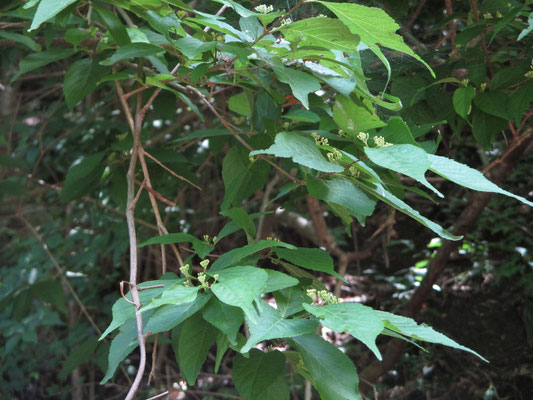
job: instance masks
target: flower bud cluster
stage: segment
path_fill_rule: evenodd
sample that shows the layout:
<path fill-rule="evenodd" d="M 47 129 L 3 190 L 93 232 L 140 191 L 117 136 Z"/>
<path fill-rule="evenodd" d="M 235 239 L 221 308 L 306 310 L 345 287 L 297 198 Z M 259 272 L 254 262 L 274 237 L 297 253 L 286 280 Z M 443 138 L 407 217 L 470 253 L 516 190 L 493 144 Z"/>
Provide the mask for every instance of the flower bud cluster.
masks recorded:
<path fill-rule="evenodd" d="M 339 299 L 330 292 L 326 290 L 317 290 L 312 288 L 307 290 L 307 295 L 310 297 L 314 298 L 315 296 L 318 297 L 319 301 L 322 300 L 324 303 L 335 304 L 339 303 Z"/>

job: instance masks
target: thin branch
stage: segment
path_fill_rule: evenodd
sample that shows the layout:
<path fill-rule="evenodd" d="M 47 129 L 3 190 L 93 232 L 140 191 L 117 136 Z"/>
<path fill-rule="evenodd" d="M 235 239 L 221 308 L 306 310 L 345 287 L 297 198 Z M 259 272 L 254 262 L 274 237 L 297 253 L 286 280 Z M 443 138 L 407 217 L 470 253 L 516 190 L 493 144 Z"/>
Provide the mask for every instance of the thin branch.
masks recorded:
<path fill-rule="evenodd" d="M 151 155 L 145 150 L 144 149 L 144 154 L 150 158 L 151 159 L 168 172 L 177 178 L 186 182 L 193 186 L 199 190 L 202 191 L 202 190 L 203 189 L 196 185 L 186 178 L 176 173 L 172 170 L 159 161 L 158 159 Z"/>

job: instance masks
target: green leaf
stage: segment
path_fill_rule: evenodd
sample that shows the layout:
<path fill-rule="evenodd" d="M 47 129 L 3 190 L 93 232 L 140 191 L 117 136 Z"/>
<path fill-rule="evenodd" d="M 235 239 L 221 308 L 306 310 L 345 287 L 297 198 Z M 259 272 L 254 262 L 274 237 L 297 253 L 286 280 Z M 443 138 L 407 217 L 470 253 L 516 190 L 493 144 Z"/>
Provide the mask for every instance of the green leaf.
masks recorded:
<path fill-rule="evenodd" d="M 284 83 L 289 84 L 291 88 L 295 98 L 299 100 L 306 109 L 309 109 L 308 96 L 309 93 L 315 92 L 321 89 L 319 82 L 314 76 L 301 71 L 289 68 L 273 68 L 279 80 Z"/>
<path fill-rule="evenodd" d="M 366 217 L 372 215 L 376 204 L 375 200 L 368 197 L 364 191 L 360 189 L 350 180 L 342 178 L 322 179 L 318 179 L 308 176 L 307 181 L 307 188 L 310 194 L 314 197 L 321 200 L 346 207 L 352 216 L 356 217 L 360 224 L 364 226 Z"/>
<path fill-rule="evenodd" d="M 319 393 L 322 400 L 363 400 L 358 392 L 358 386 L 359 382 L 357 372 L 351 360 L 345 354 L 332 344 L 326 341 L 319 336 L 313 334 L 309 334 L 292 338 L 289 343 L 293 344 L 300 354 L 312 378 L 312 383 Z"/>
<path fill-rule="evenodd" d="M 27 56 L 20 61 L 17 73 L 15 75 L 11 80 L 10 83 L 12 83 L 18 79 L 22 75 L 26 73 L 49 64 L 71 56 L 77 52 L 73 49 L 51 49 L 49 50 L 41 51 Z"/>
<path fill-rule="evenodd" d="M 408 125 L 403 121 L 401 117 L 397 116 L 394 116 L 389 119 L 386 126 L 382 128 L 379 132 L 379 136 L 383 136 L 387 142 L 394 144 L 410 144 L 415 146 L 419 146 L 414 137 Z"/>
<path fill-rule="evenodd" d="M 277 248 L 273 251 L 281 258 L 300 267 L 316 271 L 324 272 L 343 280 L 345 279 L 335 272 L 334 267 L 333 260 L 327 252 L 318 248 L 297 248 L 293 249 L 285 248 Z"/>
<path fill-rule="evenodd" d="M 443 177 L 457 184 L 465 187 L 471 189 L 484 192 L 489 192 L 501 194 L 514 198 L 529 206 L 533 206 L 533 203 L 520 196 L 518 196 L 499 187 L 490 181 L 480 172 L 468 166 L 442 156 L 428 155 L 428 159 L 431 161 L 430 170 Z"/>
<path fill-rule="evenodd" d="M 277 309 L 281 316 L 281 317 L 285 318 L 289 316 L 299 312 L 303 310 L 302 303 L 311 301 L 309 297 L 305 295 L 301 287 L 293 287 L 295 286 L 277 291 L 273 293 L 276 303 Z"/>
<path fill-rule="evenodd" d="M 266 301 L 262 300 L 257 303 L 257 309 L 253 309 L 253 318 L 246 317 L 250 333 L 250 337 L 240 351 L 242 353 L 247 353 L 256 344 L 262 341 L 271 339 L 292 337 L 314 332 L 317 327 L 317 321 L 313 319 L 304 319 L 300 318 L 290 319 L 286 319 L 282 317 L 279 311 L 270 306 Z"/>
<path fill-rule="evenodd" d="M 232 374 L 235 387 L 243 400 L 288 400 L 290 396 L 289 388 L 284 378 L 285 362 L 285 358 L 281 352 L 277 351 L 263 352 L 254 348 L 247 359 L 240 355 L 236 355 L 233 360 L 233 367 Z"/>
<path fill-rule="evenodd" d="M 267 293 L 274 292 L 299 284 L 298 280 L 284 273 L 277 271 L 269 269 L 263 269 L 268 273 L 268 278 L 265 286 L 262 290 L 263 293 Z"/>
<path fill-rule="evenodd" d="M 229 342 L 227 337 L 224 333 L 220 332 L 219 332 L 216 339 L 217 352 L 216 353 L 215 360 L 214 373 L 217 374 L 224 355 L 229 348 L 230 346 L 230 342 Z"/>
<path fill-rule="evenodd" d="M 249 155 L 269 154 L 284 158 L 291 158 L 296 163 L 324 172 L 341 172 L 345 169 L 339 165 L 331 163 L 324 157 L 315 143 L 312 138 L 303 136 L 293 132 L 279 132 L 276 137 L 274 144 L 267 149 L 252 151 Z"/>
<path fill-rule="evenodd" d="M 131 41 L 124 25 L 121 20 L 108 10 L 97 6 L 93 4 L 92 6 L 97 12 L 99 14 L 114 40 L 116 41 L 119 46 L 123 46 L 127 44 L 131 43 Z"/>
<path fill-rule="evenodd" d="M 76 2 L 78 0 L 41 0 L 38 6 L 32 21 L 29 31 L 39 28 L 41 24 L 51 19 L 68 6 Z"/>
<path fill-rule="evenodd" d="M 393 331 L 411 338 L 433 343 L 441 344 L 450 347 L 469 352 L 475 355 L 486 362 L 489 362 L 476 352 L 468 348 L 457 343 L 443 334 L 424 324 L 417 324 L 413 319 L 381 311 L 375 311 L 383 321 L 386 328 L 390 329 Z"/>
<path fill-rule="evenodd" d="M 69 108 L 71 109 L 80 101 L 96 89 L 98 81 L 108 72 L 107 68 L 103 68 L 91 59 L 82 59 L 73 63 L 68 69 L 66 73 L 63 85 L 63 91 L 65 95 L 65 100 Z"/>
<path fill-rule="evenodd" d="M 211 296 L 206 293 L 199 293 L 197 296 L 195 301 L 179 305 L 165 305 L 155 310 L 145 326 L 144 331 L 145 333 L 150 332 L 155 333 L 167 331 L 175 327 L 195 313 L 203 308 L 209 300 Z"/>
<path fill-rule="evenodd" d="M 333 110 L 333 118 L 340 128 L 346 132 L 356 135 L 360 132 L 365 132 L 375 128 L 377 128 L 387 125 L 382 121 L 381 121 L 373 109 L 372 104 L 368 101 L 363 101 L 339 94 L 337 94 Z"/>
<path fill-rule="evenodd" d="M 244 92 L 234 95 L 229 98 L 227 102 L 228 104 L 228 108 L 232 111 L 243 116 L 247 117 L 251 115 L 252 108 L 250 104 L 248 95 Z"/>
<path fill-rule="evenodd" d="M 300 109 L 295 109 L 297 110 L 292 110 L 282 116 L 283 118 L 296 121 L 305 122 L 315 123 L 320 121 L 320 116 L 311 111 Z"/>
<path fill-rule="evenodd" d="M 148 43 L 139 43 L 133 43 L 127 44 L 118 48 L 114 54 L 110 57 L 100 62 L 101 65 L 108 66 L 112 65 L 122 60 L 131 58 L 142 57 L 154 56 L 164 51 L 165 50 L 161 47 Z"/>
<path fill-rule="evenodd" d="M 60 199 L 62 203 L 67 203 L 80 197 L 91 189 L 97 182 L 100 179 L 105 167 L 101 162 L 105 155 L 105 152 L 99 152 L 84 158 L 81 162 L 73 164 L 69 169 L 62 189 L 60 193 Z"/>
<path fill-rule="evenodd" d="M 202 315 L 204 319 L 224 333 L 231 345 L 237 345 L 237 334 L 244 320 L 243 312 L 239 308 L 228 305 L 222 302 L 216 298 L 212 298 L 203 310 Z"/>
<path fill-rule="evenodd" d="M 112 305 L 112 312 L 113 318 L 111 323 L 98 340 L 101 340 L 117 328 L 123 325 L 127 320 L 135 318 L 135 313 L 134 306 L 125 299 L 121 297 Z M 143 282 L 138 285 L 141 288 L 149 286 L 163 286 L 143 290 L 139 292 L 140 300 L 141 304 L 146 304 L 153 298 L 160 295 L 165 289 L 170 287 L 175 284 L 183 281 L 183 279 L 170 279 L 168 280 L 160 280 Z M 131 301 L 131 293 L 127 293 L 126 298 Z"/>
<path fill-rule="evenodd" d="M 365 152 L 371 161 L 380 166 L 408 176 L 416 180 L 435 193 L 440 197 L 445 197 L 425 179 L 425 174 L 431 164 L 428 159 L 428 155 L 424 150 L 419 147 L 407 144 L 399 145 L 386 146 L 381 148 L 376 148 L 364 147 Z"/>
<path fill-rule="evenodd" d="M 517 41 L 520 41 L 532 31 L 533 31 L 533 12 L 530 12 L 528 19 L 528 27 L 522 30 L 517 38 Z"/>
<path fill-rule="evenodd" d="M 139 312 L 143 313 L 151 309 L 159 307 L 167 304 L 176 305 L 188 303 L 192 302 L 196 299 L 199 287 L 189 287 L 183 286 L 182 281 L 164 289 L 160 297 L 152 298 L 151 302 L 145 305 L 141 308 Z"/>
<path fill-rule="evenodd" d="M 192 59 L 199 54 L 212 50 L 215 48 L 218 42 L 214 41 L 209 42 L 205 42 L 190 36 L 176 40 L 176 44 L 177 48 L 188 58 Z"/>
<path fill-rule="evenodd" d="M 211 346 L 214 342 L 217 335 L 217 330 L 212 325 L 202 318 L 200 314 L 195 314 L 184 322 L 178 337 L 178 347 L 177 360 L 181 371 L 190 385 L 194 385 L 198 374 L 207 357 L 208 352 Z"/>
<path fill-rule="evenodd" d="M 92 336 L 71 350 L 67 358 L 63 364 L 59 376 L 59 380 L 65 380 L 70 373 L 75 369 L 85 362 L 89 361 L 95 350 L 97 346 L 98 341 L 96 336 Z"/>
<path fill-rule="evenodd" d="M 211 252 L 215 247 L 204 242 L 189 234 L 183 233 L 171 233 L 153 237 L 137 245 L 140 248 L 148 245 L 159 244 L 168 244 L 188 242 L 192 243 L 193 248 L 200 258 L 205 258 L 207 254 Z"/>
<path fill-rule="evenodd" d="M 222 210 L 229 208 L 232 205 L 238 206 L 246 198 L 259 189 L 263 187 L 267 180 L 270 166 L 263 162 L 251 162 L 245 149 L 238 147 L 232 147 L 228 152 L 223 160 L 222 175 L 226 191 L 221 206 Z"/>
<path fill-rule="evenodd" d="M 474 98 L 474 103 L 478 108 L 486 113 L 506 120 L 509 119 L 507 112 L 506 112 L 509 99 L 503 91 L 491 91 L 489 92 L 481 93 Z"/>
<path fill-rule="evenodd" d="M 240 208 L 234 208 L 226 210 L 220 212 L 221 215 L 231 218 L 234 222 L 244 230 L 249 238 L 253 240 L 256 234 L 256 228 L 254 223 L 250 216 L 246 212 Z"/>
<path fill-rule="evenodd" d="M 41 300 L 46 303 L 49 303 L 64 315 L 68 315 L 68 310 L 63 288 L 60 282 L 56 280 L 45 280 L 34 283 L 30 288 L 33 295 Z"/>
<path fill-rule="evenodd" d="M 454 108 L 458 115 L 467 120 L 467 116 L 470 114 L 472 101 L 475 97 L 475 90 L 471 85 L 466 87 L 461 87 L 455 90 L 453 97 L 453 104 Z"/>
<path fill-rule="evenodd" d="M 39 52 L 41 51 L 41 46 L 32 39 L 29 37 L 22 34 L 4 31 L 2 31 L 4 30 L 0 31 L 0 38 L 4 38 L 5 39 L 14 41 L 22 44 L 34 51 Z"/>
<path fill-rule="evenodd" d="M 335 49 L 350 53 L 356 51 L 359 41 L 359 37 L 351 33 L 347 27 L 343 23 L 338 20 L 329 18 L 316 17 L 314 18 L 309 18 L 294 22 L 285 26 L 280 29 L 283 34 L 285 40 L 294 43 L 298 43 L 299 46 L 312 46 L 321 47 L 328 50 Z"/>
<path fill-rule="evenodd" d="M 395 33 L 400 28 L 398 24 L 380 8 L 370 7 L 349 3 L 334 3 L 318 1 L 332 11 L 349 29 L 354 34 L 359 36 L 361 41 L 368 46 L 373 52 L 379 51 L 379 46 L 402 52 L 413 57 L 425 65 L 434 77 L 436 76 L 431 68 L 427 63 L 414 53 L 412 49 L 404 43 L 402 37 Z"/>
<path fill-rule="evenodd" d="M 376 345 L 376 337 L 383 331 L 384 327 L 383 323 L 375 310 L 371 308 L 358 303 L 350 303 L 349 302 L 319 306 L 314 306 L 303 303 L 305 310 L 311 313 L 320 319 L 321 324 L 339 333 L 347 332 L 357 339 L 364 343 L 375 355 L 380 361 L 382 358 L 380 352 Z"/>
<path fill-rule="evenodd" d="M 283 242 L 271 240 L 261 240 L 261 241 L 238 248 L 232 250 L 224 254 L 215 261 L 209 269 L 209 273 L 212 274 L 230 266 L 234 265 L 243 259 L 264 249 L 272 247 L 283 247 L 291 249 L 296 248 L 289 244 Z"/>
<path fill-rule="evenodd" d="M 500 131 L 508 127 L 506 120 L 500 118 L 486 113 L 474 107 L 472 119 L 472 133 L 477 143 L 487 150 L 491 149 L 497 136 Z"/>
<path fill-rule="evenodd" d="M 219 272 L 218 283 L 212 285 L 211 289 L 214 295 L 221 301 L 229 305 L 241 308 L 246 316 L 254 320 L 254 316 L 252 303 L 256 299 L 258 299 L 262 292 L 262 290 L 267 281 L 268 277 L 267 273 L 262 269 L 249 266 L 240 266 L 225 269 Z"/>

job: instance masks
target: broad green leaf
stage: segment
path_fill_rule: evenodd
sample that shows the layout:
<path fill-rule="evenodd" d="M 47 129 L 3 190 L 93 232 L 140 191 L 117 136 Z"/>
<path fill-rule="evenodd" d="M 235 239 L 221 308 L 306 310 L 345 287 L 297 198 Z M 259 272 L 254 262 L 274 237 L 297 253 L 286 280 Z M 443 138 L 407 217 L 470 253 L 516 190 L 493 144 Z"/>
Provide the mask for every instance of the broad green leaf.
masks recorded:
<path fill-rule="evenodd" d="M 233 221 L 232 221 L 224 225 L 224 226 L 220 231 L 217 236 L 218 240 L 220 241 L 221 239 L 238 231 L 242 228 Z M 265 211 L 267 212 L 254 213 L 249 215 L 252 220 L 253 220 L 262 215 L 270 214 L 273 212 L 271 211 Z"/>
<path fill-rule="evenodd" d="M 178 338 L 178 347 L 177 360 L 181 371 L 190 385 L 194 385 L 198 374 L 207 357 L 208 351 L 215 340 L 217 335 L 217 329 L 201 317 L 199 313 L 187 319 L 184 323 L 180 331 Z"/>
<path fill-rule="evenodd" d="M 249 16 L 247 17 L 241 17 L 239 20 L 239 26 L 244 33 L 251 37 L 252 42 L 256 41 L 264 32 L 265 28 L 261 24 L 258 18 L 254 16 Z"/>
<path fill-rule="evenodd" d="M 294 286 L 274 292 L 273 295 L 275 299 L 278 312 L 280 313 L 281 317 L 285 318 L 289 316 L 299 312 L 303 310 L 302 303 L 311 301 L 309 297 L 305 295 L 301 287 L 296 287 Z"/>
<path fill-rule="evenodd" d="M 22 75 L 26 73 L 49 64 L 71 56 L 77 52 L 73 49 L 58 49 L 54 48 L 49 50 L 41 51 L 31 54 L 22 59 L 19 64 L 17 73 L 13 77 L 10 82 L 12 83 L 18 79 Z"/>
<path fill-rule="evenodd" d="M 290 276 L 281 272 L 269 269 L 263 269 L 268 274 L 268 278 L 266 284 L 266 286 L 262 289 L 263 293 L 267 293 L 274 292 L 290 287 L 297 285 L 299 282 L 297 279 Z"/>
<path fill-rule="evenodd" d="M 317 321 L 313 319 L 304 319 L 300 318 L 290 319 L 286 319 L 282 317 L 279 311 L 270 306 L 266 301 L 261 300 L 258 304 L 259 309 L 253 308 L 253 318 L 246 317 L 250 333 L 250 337 L 240 351 L 242 353 L 246 353 L 256 344 L 262 341 L 271 339 L 293 337 L 314 332 L 317 327 Z"/>
<path fill-rule="evenodd" d="M 41 47 L 39 44 L 29 37 L 22 34 L 15 33 L 1 30 L 3 31 L 0 31 L 0 38 L 4 38 L 5 39 L 14 41 L 22 44 L 34 51 L 39 52 L 41 51 Z"/>
<path fill-rule="evenodd" d="M 84 158 L 81 162 L 72 165 L 69 169 L 62 189 L 60 193 L 60 199 L 62 203 L 66 203 L 80 197 L 87 192 L 94 186 L 100 178 L 104 170 L 105 166 L 101 162 L 105 155 L 105 152 L 99 152 Z"/>
<path fill-rule="evenodd" d="M 148 310 L 169 304 L 172 305 L 176 305 L 188 303 L 192 302 L 196 299 L 199 287 L 186 287 L 181 282 L 164 289 L 160 297 L 152 298 L 151 302 L 145 305 L 141 308 L 139 312 L 143 313 Z"/>
<path fill-rule="evenodd" d="M 466 87 L 461 87 L 455 90 L 453 97 L 453 104 L 454 108 L 458 115 L 467 120 L 471 110 L 471 106 L 472 102 L 475 97 L 475 90 L 471 85 Z"/>
<path fill-rule="evenodd" d="M 96 336 L 92 336 L 71 350 L 67 358 L 63 364 L 61 370 L 59 374 L 59 379 L 65 380 L 70 373 L 79 366 L 84 363 L 89 361 L 95 350 L 98 344 L 98 340 Z"/>
<path fill-rule="evenodd" d="M 187 141 L 191 139 L 203 138 L 207 138 L 221 136 L 229 135 L 231 133 L 226 129 L 220 129 L 215 128 L 211 129 L 202 129 L 194 131 L 189 134 L 174 140 L 169 143 L 179 143 L 183 141 Z"/>
<path fill-rule="evenodd" d="M 507 106 L 509 100 L 506 94 L 502 91 L 491 91 L 479 94 L 474 98 L 474 103 L 478 108 L 486 113 L 506 120 L 508 119 Z"/>
<path fill-rule="evenodd" d="M 52 18 L 68 6 L 76 2 L 78 0 L 41 0 L 38 6 L 32 21 L 29 31 L 39 28 L 41 24 L 51 19 Z"/>
<path fill-rule="evenodd" d="M 283 242 L 271 240 L 260 240 L 262 241 L 231 250 L 225 253 L 215 261 L 209 269 L 209 273 L 212 274 L 230 266 L 234 265 L 243 259 L 264 249 L 274 247 L 283 247 L 291 249 L 296 248 L 289 244 Z"/>
<path fill-rule="evenodd" d="M 214 295 L 221 301 L 229 305 L 241 308 L 247 317 L 249 317 L 255 324 L 253 306 L 252 304 L 254 300 L 258 299 L 262 292 L 262 288 L 266 284 L 268 277 L 267 273 L 262 269 L 249 266 L 226 268 L 219 272 L 218 283 L 212 285 L 211 289 Z"/>
<path fill-rule="evenodd" d="M 410 177 L 416 180 L 435 193 L 440 197 L 445 197 L 425 179 L 425 174 L 431 164 L 428 159 L 428 155 L 424 150 L 419 147 L 407 144 L 401 144 L 378 148 L 364 147 L 365 152 L 371 161 L 380 166 L 394 171 Z"/>
<path fill-rule="evenodd" d="M 506 120 L 484 112 L 475 107 L 474 108 L 472 118 L 472 133 L 477 143 L 487 150 L 491 149 L 497 136 L 501 130 L 509 128 Z"/>
<path fill-rule="evenodd" d="M 227 337 L 224 333 L 220 332 L 219 332 L 216 339 L 216 343 L 217 349 L 215 359 L 214 373 L 217 374 L 224 355 L 229 348 L 230 346 L 230 342 L 229 342 Z"/>
<path fill-rule="evenodd" d="M 445 157 L 433 155 L 428 155 L 428 158 L 431 163 L 430 170 L 459 185 L 475 190 L 485 192 L 489 192 L 501 194 L 514 198 L 530 206 L 533 206 L 533 202 L 529 201 L 522 197 L 514 194 L 499 187 L 490 181 L 480 172 L 466 165 L 457 162 L 451 159 Z"/>
<path fill-rule="evenodd" d="M 229 98 L 227 102 L 228 104 L 228 108 L 232 111 L 243 116 L 247 117 L 251 115 L 252 108 L 249 101 L 249 98 L 245 92 L 241 92 L 241 93 L 234 95 Z"/>
<path fill-rule="evenodd" d="M 289 388 L 284 378 L 285 362 L 285 358 L 281 352 L 277 351 L 263 352 L 254 348 L 247 358 L 240 355 L 236 355 L 233 360 L 233 365 L 232 374 L 235 387 L 243 400 L 289 400 L 290 396 Z"/>
<path fill-rule="evenodd" d="M 327 252 L 318 248 L 297 248 L 293 249 L 283 248 L 277 248 L 273 250 L 279 257 L 290 262 L 300 267 L 316 271 L 324 272 L 343 280 L 345 279 L 335 272 L 334 267 L 333 260 Z"/>
<path fill-rule="evenodd" d="M 300 354 L 307 369 L 312 378 L 312 382 L 319 393 L 322 400 L 363 400 L 358 392 L 359 379 L 354 364 L 345 354 L 332 344 L 326 341 L 319 336 L 314 334 L 305 335 L 294 337 L 289 341 L 297 350 Z"/>
<path fill-rule="evenodd" d="M 212 18 L 212 16 L 207 16 L 205 13 L 203 17 L 197 18 L 189 18 L 183 22 L 192 21 L 203 25 L 236 38 L 243 42 L 252 42 L 253 38 L 249 35 L 233 27 L 227 23 L 219 19 Z"/>
<path fill-rule="evenodd" d="M 183 233 L 171 233 L 153 237 L 139 244 L 138 243 L 138 247 L 143 247 L 148 245 L 159 244 L 168 244 L 188 242 L 192 243 L 194 249 L 200 258 L 205 258 L 207 254 L 211 252 L 215 247 L 204 242 L 189 234 Z"/>
<path fill-rule="evenodd" d="M 61 284 L 58 280 L 42 280 L 44 281 L 39 281 L 32 285 L 31 285 L 30 289 L 33 295 L 41 300 L 45 303 L 49 303 L 64 315 L 68 315 L 68 310 L 64 292 L 63 288 Z"/>
<path fill-rule="evenodd" d="M 340 128 L 346 132 L 356 135 L 360 132 L 365 132 L 375 128 L 382 127 L 386 125 L 383 121 L 381 121 L 373 109 L 373 105 L 368 101 L 363 101 L 339 94 L 337 94 L 333 110 L 333 118 Z"/>
<path fill-rule="evenodd" d="M 155 310 L 155 311 L 149 319 L 145 326 L 144 331 L 145 333 L 150 332 L 155 333 L 167 331 L 174 328 L 195 313 L 203 308 L 211 297 L 208 293 L 199 293 L 197 296 L 195 301 L 179 305 L 165 305 Z"/>
<path fill-rule="evenodd" d="M 434 77 L 436 76 L 431 68 L 426 62 L 413 52 L 411 48 L 405 44 L 401 36 L 395 33 L 400 27 L 385 11 L 379 8 L 371 7 L 350 3 L 334 3 L 318 1 L 332 11 L 349 29 L 354 34 L 359 36 L 361 41 L 369 47 L 373 52 L 379 51 L 379 46 L 402 52 L 413 57 L 425 65 Z"/>
<path fill-rule="evenodd" d="M 134 306 L 121 297 L 112 305 L 112 312 L 113 318 L 111 323 L 98 340 L 101 340 L 117 328 L 123 325 L 127 320 L 135 318 L 135 313 Z M 141 304 L 147 304 L 153 298 L 160 295 L 165 289 L 170 287 L 175 284 L 183 281 L 183 279 L 171 279 L 167 280 L 160 280 L 143 282 L 138 285 L 139 287 L 156 286 L 163 286 L 139 291 L 140 300 Z M 131 301 L 131 293 L 126 294 L 126 298 Z"/>
<path fill-rule="evenodd" d="M 108 72 L 107 68 L 102 67 L 91 59 L 82 59 L 75 62 L 69 67 L 66 73 L 63 85 L 63 91 L 65 95 L 65 100 L 69 108 L 71 109 L 81 100 L 96 89 L 98 81 Z"/>
<path fill-rule="evenodd" d="M 292 110 L 282 116 L 283 118 L 292 120 L 296 121 L 305 122 L 315 123 L 320 121 L 320 116 L 310 111 L 301 109 L 295 109 L 297 110 Z"/>
<path fill-rule="evenodd" d="M 389 119 L 386 126 L 382 128 L 379 132 L 379 136 L 383 136 L 387 142 L 394 144 L 410 144 L 415 146 L 419 146 L 410 130 L 409 126 L 403 121 L 401 117 L 397 116 L 394 116 Z"/>
<path fill-rule="evenodd" d="M 224 157 L 222 169 L 222 176 L 226 190 L 221 207 L 222 211 L 234 205 L 239 206 L 242 201 L 257 190 L 263 187 L 267 180 L 270 166 L 264 162 L 251 162 L 245 149 L 238 147 L 232 147 Z"/>
<path fill-rule="evenodd" d="M 308 95 L 321 89 L 319 82 L 314 76 L 301 71 L 289 68 L 275 68 L 274 70 L 279 80 L 284 83 L 290 85 L 295 98 L 299 100 L 306 109 L 309 109 Z"/>
<path fill-rule="evenodd" d="M 101 17 L 104 23 L 109 30 L 110 34 L 119 46 L 123 46 L 127 44 L 131 43 L 131 41 L 124 25 L 121 20 L 108 10 L 97 6 L 93 4 L 93 7 Z"/>
<path fill-rule="evenodd" d="M 384 327 L 383 323 L 375 310 L 371 308 L 358 303 L 350 303 L 349 302 L 319 306 L 314 306 L 304 303 L 303 308 L 320 319 L 320 323 L 328 328 L 340 333 L 347 332 L 357 339 L 364 343 L 375 355 L 380 361 L 382 358 L 380 352 L 376 345 L 376 337 L 383 331 Z"/>
<path fill-rule="evenodd" d="M 191 36 L 190 36 L 176 40 L 176 44 L 177 48 L 186 56 L 191 59 L 192 59 L 199 54 L 212 50 L 215 48 L 218 42 L 215 41 L 207 42 L 202 41 Z"/>
<path fill-rule="evenodd" d="M 255 238 L 256 232 L 256 228 L 254 223 L 250 216 L 246 212 L 240 208 L 234 208 L 226 210 L 220 212 L 221 215 L 231 218 L 236 224 L 242 228 L 250 239 Z"/>
<path fill-rule="evenodd" d="M 112 56 L 100 62 L 101 65 L 108 66 L 112 65 L 122 60 L 127 59 L 139 57 L 144 57 L 153 56 L 159 54 L 165 50 L 161 47 L 147 43 L 132 43 L 119 47 L 116 51 Z"/>
<path fill-rule="evenodd" d="M 533 81 L 530 80 L 523 85 L 522 85 L 515 91 L 511 95 L 507 110 L 509 114 L 518 126 L 521 122 L 523 117 L 530 105 L 533 100 Z"/>
<path fill-rule="evenodd" d="M 243 312 L 239 308 L 228 305 L 222 302 L 216 298 L 212 298 L 202 311 L 202 315 L 204 319 L 224 333 L 231 345 L 237 345 L 237 334 L 244 320 Z"/>
<path fill-rule="evenodd" d="M 360 189 L 350 180 L 342 178 L 322 179 L 316 179 L 310 176 L 307 178 L 307 189 L 312 196 L 318 199 L 331 203 L 337 204 L 347 208 L 352 216 L 356 217 L 360 224 L 364 226 L 366 217 L 372 215 L 376 204 L 375 200 L 368 197 L 364 191 Z"/>
<path fill-rule="evenodd" d="M 411 338 L 433 343 L 441 344 L 450 347 L 469 352 L 475 355 L 486 362 L 489 362 L 476 352 L 468 348 L 457 343 L 443 334 L 424 324 L 417 324 L 413 319 L 381 311 L 375 311 L 379 317 L 383 320 L 385 327 L 393 331 Z"/>
<path fill-rule="evenodd" d="M 291 158 L 296 163 L 324 172 L 341 172 L 345 170 L 342 166 L 329 162 L 322 154 L 312 138 L 303 136 L 293 132 L 281 132 L 276 135 L 275 142 L 269 149 L 252 151 L 249 155 L 269 154 L 284 158 Z"/>
<path fill-rule="evenodd" d="M 339 20 L 328 18 L 317 17 L 313 18 L 309 18 L 294 22 L 285 26 L 280 29 L 284 36 L 285 40 L 294 43 L 298 43 L 299 46 L 315 46 L 330 50 L 335 49 L 347 52 L 352 52 L 356 51 L 359 41 L 359 37 L 351 33 L 347 27 Z"/>

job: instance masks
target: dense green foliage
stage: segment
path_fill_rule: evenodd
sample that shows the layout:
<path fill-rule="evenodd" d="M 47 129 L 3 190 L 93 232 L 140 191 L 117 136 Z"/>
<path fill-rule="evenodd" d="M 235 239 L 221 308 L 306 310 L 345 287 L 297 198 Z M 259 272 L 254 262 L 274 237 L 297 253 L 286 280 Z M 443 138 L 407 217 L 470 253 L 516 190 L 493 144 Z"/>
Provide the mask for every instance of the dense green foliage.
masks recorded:
<path fill-rule="evenodd" d="M 403 19 L 411 2 L 382 2 L 385 9 L 349 2 L 303 1 L 291 3 L 289 9 L 225 0 L 186 3 L 178 0 L 138 0 L 64 1 L 42 0 L 2 5 L 0 37 L 11 43 L 2 53 L 6 130 L 2 135 L 2 193 L 7 221 L 1 229 L 7 245 L 3 250 L 1 309 L 2 321 L 1 392 L 30 396 L 32 384 L 40 389 L 33 395 L 67 397 L 62 383 L 70 374 L 73 392 L 84 392 L 80 368 L 88 365 L 105 392 L 133 396 L 140 390 L 153 395 L 173 388 L 163 378 L 148 388 L 144 371 L 153 356 L 153 375 L 172 348 L 183 389 L 198 383 L 202 372 L 231 372 L 233 383 L 228 392 L 244 399 L 288 399 L 295 389 L 294 373 L 311 383 L 322 399 L 360 399 L 358 373 L 350 357 L 326 339 L 325 331 L 350 334 L 381 360 L 378 335 L 441 344 L 483 356 L 415 320 L 338 298 L 348 263 L 359 255 L 349 244 L 355 228 L 375 218 L 375 236 L 395 223 L 392 209 L 414 220 L 427 236 L 458 242 L 463 236 L 442 226 L 450 221 L 415 206 L 415 199 L 443 201 L 453 184 L 476 191 L 501 194 L 532 207 L 526 188 L 504 190 L 471 166 L 469 155 L 477 150 L 484 161 L 508 154 L 502 149 L 501 132 L 509 131 L 511 151 L 530 138 L 528 110 L 533 99 L 529 7 L 519 2 L 484 1 L 481 8 L 460 10 L 446 21 L 433 21 L 435 36 L 446 22 L 453 25 L 447 46 L 430 50 L 409 33 L 417 52 L 405 43 L 392 16 Z M 310 227 L 285 222 L 280 229 L 266 225 L 277 215 L 304 214 Z M 438 209 L 447 216 L 458 212 L 448 203 Z M 526 273 L 524 268 L 514 268 L 506 274 Z M 59 376 L 45 376 L 51 370 L 60 371 Z M 119 381 L 126 389 L 108 385 Z"/>

